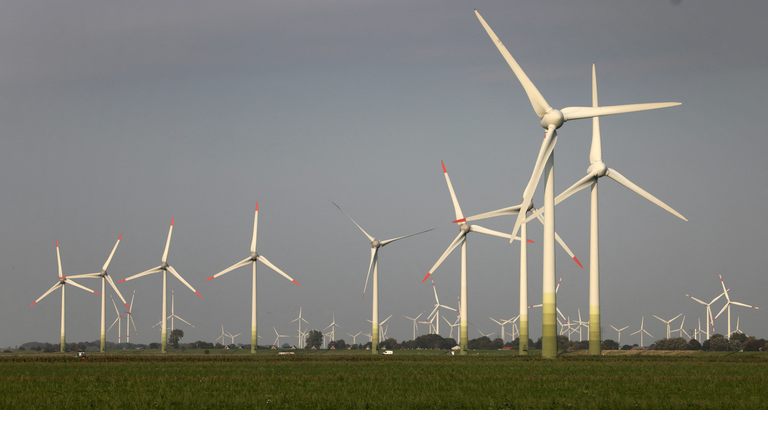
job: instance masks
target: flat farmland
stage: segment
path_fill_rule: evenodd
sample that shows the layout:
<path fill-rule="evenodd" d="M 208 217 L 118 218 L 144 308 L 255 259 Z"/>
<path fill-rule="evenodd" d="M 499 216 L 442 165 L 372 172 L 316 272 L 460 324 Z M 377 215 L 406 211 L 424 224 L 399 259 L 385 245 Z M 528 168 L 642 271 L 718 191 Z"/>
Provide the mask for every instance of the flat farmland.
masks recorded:
<path fill-rule="evenodd" d="M 241 353 L 182 354 L 124 353 L 89 354 L 89 360 L 75 360 L 71 354 L 0 354 L 0 408 L 5 410 L 48 409 L 217 409 L 401 409 L 674 409 L 768 409 L 768 353 L 705 353 L 623 352 L 591 357 L 579 353 L 565 354 L 556 360 L 544 360 L 537 356 L 521 357 L 509 352 L 472 352 L 466 356 L 453 356 L 431 351 L 397 351 L 391 356 L 373 356 L 367 352 L 311 351 L 280 357 L 273 351 L 262 351 L 257 356 Z"/>

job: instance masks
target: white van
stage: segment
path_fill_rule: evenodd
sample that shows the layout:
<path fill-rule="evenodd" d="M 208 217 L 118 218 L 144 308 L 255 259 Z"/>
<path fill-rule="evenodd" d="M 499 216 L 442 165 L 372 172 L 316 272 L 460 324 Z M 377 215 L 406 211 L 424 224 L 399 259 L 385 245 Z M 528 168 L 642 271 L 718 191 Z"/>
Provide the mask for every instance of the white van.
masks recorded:
<path fill-rule="evenodd" d="M 383 355 L 392 355 L 393 353 L 393 351 L 391 350 L 385 350 L 383 353 Z"/>

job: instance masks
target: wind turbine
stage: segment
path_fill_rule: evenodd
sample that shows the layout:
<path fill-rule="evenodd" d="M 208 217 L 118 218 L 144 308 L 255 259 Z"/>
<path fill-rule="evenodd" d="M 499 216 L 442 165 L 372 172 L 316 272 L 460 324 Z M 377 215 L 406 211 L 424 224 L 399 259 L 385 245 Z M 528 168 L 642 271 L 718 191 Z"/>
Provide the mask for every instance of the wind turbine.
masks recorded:
<path fill-rule="evenodd" d="M 302 317 L 302 306 L 300 306 L 300 310 L 299 317 L 291 321 L 291 323 L 299 321 L 298 322 L 298 326 L 299 338 L 298 347 L 299 349 L 303 348 L 304 344 L 303 343 L 303 335 L 301 331 L 301 323 L 302 321 L 307 324 L 310 324 L 303 318 Z"/>
<path fill-rule="evenodd" d="M 620 329 L 618 329 L 615 327 L 611 325 L 612 328 L 618 332 L 618 341 L 619 349 L 621 349 L 621 345 L 620 340 L 621 336 L 621 332 L 626 329 L 630 327 L 631 326 L 626 326 Z"/>
<path fill-rule="evenodd" d="M 559 309 L 559 307 L 556 307 L 556 311 L 561 316 L 566 323 L 569 323 L 569 318 L 566 318 Z M 557 294 L 559 292 L 559 288 L 561 284 L 562 280 L 563 277 L 561 276 L 555 289 L 555 293 Z M 527 308 L 542 308 L 544 304 L 540 304 L 536 305 L 532 305 Z"/>
<path fill-rule="evenodd" d="M 327 330 L 328 328 L 332 328 L 331 329 L 330 333 L 331 341 L 335 341 L 335 327 L 340 327 L 335 322 L 335 309 L 333 312 L 333 316 L 332 323 L 323 330 Z"/>
<path fill-rule="evenodd" d="M 225 338 L 227 334 L 224 330 L 222 324 L 221 329 L 222 327 L 222 332 L 220 336 L 214 341 L 217 342 L 221 339 L 222 345 L 225 341 L 224 337 Z"/>
<path fill-rule="evenodd" d="M 452 324 L 444 317 L 443 318 L 446 322 L 451 328 L 449 338 L 452 338 L 453 336 L 453 328 L 460 325 L 460 320 L 459 322 L 460 317 L 456 320 L 458 321 Z"/>
<path fill-rule="evenodd" d="M 519 316 L 516 317 L 511 319 L 506 320 L 500 319 L 498 320 L 491 317 L 488 318 L 492 320 L 492 321 L 499 325 L 500 325 L 501 329 L 500 336 L 503 342 L 505 339 L 505 325 L 512 323 L 514 327 L 516 321 L 519 319 Z M 513 331 L 513 340 L 514 338 L 514 329 Z"/>
<path fill-rule="evenodd" d="M 273 325 L 273 329 L 275 332 L 277 337 L 276 338 L 275 342 L 273 343 L 276 348 L 280 348 L 280 344 L 279 343 L 280 337 L 290 337 L 287 335 L 279 335 L 274 326 Z"/>
<path fill-rule="evenodd" d="M 683 220 L 688 221 L 682 215 L 626 178 L 613 168 L 608 168 L 602 159 L 602 150 L 599 121 L 599 117 L 593 117 L 592 141 L 589 159 L 590 165 L 587 170 L 587 175 L 578 181 L 565 191 L 555 198 L 555 206 L 576 192 L 591 186 L 591 214 L 590 257 L 590 324 L 590 355 L 599 355 L 601 348 L 600 320 L 599 247 L 598 208 L 598 180 L 603 177 L 607 177 L 611 179 Z M 598 108 L 597 84 L 595 63 L 592 67 L 592 108 Z"/>
<path fill-rule="evenodd" d="M 737 317 L 737 325 L 735 330 L 731 333 L 728 336 L 729 340 L 735 333 L 743 333 L 739 328 L 739 323 L 740 317 Z"/>
<path fill-rule="evenodd" d="M 714 333 L 713 319 L 713 315 L 710 306 L 721 297 L 725 295 L 725 293 L 721 293 L 708 303 L 702 301 L 687 294 L 683 294 L 695 301 L 705 306 L 706 308 L 706 331 L 707 339 L 709 339 L 709 329 L 711 325 Z M 730 290 L 730 288 L 727 289 Z"/>
<path fill-rule="evenodd" d="M 634 334 L 640 333 L 641 338 L 641 342 L 640 346 L 643 348 L 644 348 L 643 339 L 643 333 L 647 334 L 648 336 L 653 337 L 651 334 L 644 330 L 643 326 L 644 324 L 644 317 L 642 317 L 641 322 L 640 330 L 637 331 L 631 334 L 632 335 L 636 335 Z"/>
<path fill-rule="evenodd" d="M 404 317 L 408 319 L 413 321 L 413 340 L 417 339 L 416 338 L 417 328 L 417 322 L 418 318 L 426 311 L 424 311 L 417 316 L 418 317 L 413 318 L 402 315 Z"/>
<path fill-rule="evenodd" d="M 134 300 L 135 296 L 135 289 L 134 289 L 130 305 L 129 306 L 129 310 L 125 312 L 126 316 L 126 343 L 130 343 L 130 325 L 133 325 L 134 331 L 137 337 L 138 336 L 136 327 L 135 322 L 132 317 L 133 305 Z"/>
<path fill-rule="evenodd" d="M 384 339 L 385 332 L 383 329 L 383 325 L 393 316 L 391 315 L 379 323 L 378 327 L 379 331 L 379 335 L 378 335 L 382 342 Z M 368 322 L 372 322 L 371 320 L 367 320 Z M 373 342 L 373 341 L 374 340 L 370 341 Z"/>
<path fill-rule="evenodd" d="M 655 315 L 653 316 L 655 317 L 666 324 L 666 337 L 668 340 L 671 336 L 670 325 L 670 323 L 682 315 L 682 313 L 668 321 L 664 320 L 659 317 Z"/>
<path fill-rule="evenodd" d="M 360 335 L 363 332 L 361 331 L 354 335 L 347 333 L 350 337 L 353 337 L 353 345 L 357 344 L 356 343 L 356 337 Z"/>
<path fill-rule="evenodd" d="M 730 307 L 733 303 L 733 305 L 741 306 L 759 310 L 760 308 L 737 302 L 731 301 L 728 294 L 726 289 L 721 274 L 720 277 L 721 283 L 723 288 L 727 303 L 719 313 L 714 317 L 713 321 L 717 319 L 727 308 L 728 312 L 727 316 L 728 324 L 728 335 L 732 334 L 731 333 L 731 320 L 730 322 L 731 316 Z"/>
<path fill-rule="evenodd" d="M 391 242 L 434 230 L 432 229 L 387 240 L 379 241 L 370 235 L 335 203 L 333 203 L 336 207 L 346 215 L 364 234 L 371 241 L 371 257 L 363 295 L 363 301 L 368 281 L 371 274 L 371 268 L 373 272 L 372 286 L 373 292 L 372 320 L 368 320 L 372 323 L 372 354 L 378 354 L 379 333 L 378 324 L 378 250 Z"/>
<path fill-rule="evenodd" d="M 232 335 L 232 334 L 228 332 L 226 336 L 231 338 L 231 344 L 234 344 L 234 338 L 242 334 L 243 333 L 239 333 L 235 335 Z"/>
<path fill-rule="evenodd" d="M 466 223 L 447 171 L 443 162 L 441 163 L 446 181 L 453 204 L 456 218 L 460 231 L 458 235 L 445 251 L 421 282 L 423 283 L 434 272 L 453 250 L 460 246 L 462 251 L 461 258 L 461 322 L 460 332 L 461 336 L 460 351 L 460 355 L 465 355 L 467 351 L 467 333 L 468 329 L 467 298 L 467 234 L 471 232 L 476 232 L 503 238 L 512 239 L 511 235 L 488 229 L 477 225 L 470 225 Z"/>
<path fill-rule="evenodd" d="M 485 334 L 479 329 L 477 329 L 480 334 L 483 335 L 480 337 L 489 337 L 487 338 L 491 339 L 491 336 L 495 334 L 495 332 L 493 332 L 489 334 Z"/>
<path fill-rule="evenodd" d="M 121 342 L 121 327 L 120 322 L 122 318 L 122 314 L 119 311 L 117 307 L 111 294 L 110 293 L 110 297 L 116 310 L 117 316 L 116 320 L 113 323 L 107 330 L 107 332 L 111 330 L 111 328 L 115 326 L 115 324 L 117 324 L 118 330 L 118 346 Z"/>
<path fill-rule="evenodd" d="M 578 310 L 578 317 L 579 317 L 577 321 L 573 321 L 578 325 L 577 329 L 579 332 L 580 338 L 579 342 L 583 341 L 582 340 L 582 336 L 581 327 L 585 327 L 589 330 L 590 326 L 590 322 L 588 322 L 582 321 L 580 313 L 580 309 L 576 309 Z M 589 338 L 589 334 L 588 332 L 588 336 Z"/>
<path fill-rule="evenodd" d="M 683 329 L 685 318 L 685 316 L 683 316 L 683 321 L 682 319 L 681 325 L 679 329 L 672 330 L 672 332 L 670 333 L 678 332 L 680 338 L 681 336 L 682 338 L 682 334 L 686 334 L 686 335 L 690 340 L 691 336 Z"/>
<path fill-rule="evenodd" d="M 258 201 L 255 208 L 254 228 L 250 250 L 251 255 L 247 258 L 207 279 L 206 282 L 229 272 L 237 268 L 250 264 L 252 265 L 252 307 L 251 322 L 252 326 L 251 345 L 251 353 L 257 353 L 257 316 L 256 293 L 256 262 L 259 261 L 269 267 L 282 276 L 300 286 L 298 282 L 276 267 L 263 256 L 259 255 L 256 250 L 257 240 L 258 212 Z"/>
<path fill-rule="evenodd" d="M 65 331 L 65 290 L 67 283 L 89 292 L 98 294 L 100 294 L 64 276 L 63 275 L 58 242 L 56 240 L 56 245 L 58 268 L 58 275 L 59 275 L 57 283 L 53 286 L 34 302 L 29 307 L 33 306 L 38 302 L 57 289 L 61 288 L 62 297 L 61 306 L 61 333 L 60 352 L 66 352 Z"/>
<path fill-rule="evenodd" d="M 427 316 L 427 320 L 431 323 L 436 320 L 435 329 L 435 334 L 439 334 L 439 326 L 440 308 L 445 308 L 454 312 L 458 312 L 458 310 L 449 307 L 445 305 L 441 305 L 439 301 L 434 282 L 432 279 L 433 290 L 436 300 L 435 307 L 428 317 Z"/>
<path fill-rule="evenodd" d="M 179 316 L 175 314 L 175 299 L 174 290 L 172 290 L 172 313 L 167 318 L 171 320 L 171 330 L 172 332 L 175 328 L 174 318 L 176 318 L 189 325 L 194 328 L 196 328 L 196 327 Z M 151 328 L 153 328 L 161 324 L 163 320 L 162 319 L 156 324 Z"/>
<path fill-rule="evenodd" d="M 167 261 L 173 227 L 174 219 L 173 217 L 170 227 L 164 252 L 161 259 L 161 265 L 157 267 L 150 269 L 120 281 L 118 283 L 126 282 L 149 274 L 162 272 L 163 276 L 163 290 L 162 313 L 161 348 L 161 353 L 166 353 L 167 339 L 167 325 L 166 321 L 167 307 L 167 272 L 169 271 L 180 281 L 200 297 L 203 297 L 185 280 L 181 276 Z"/>
<path fill-rule="evenodd" d="M 525 90 L 534 110 L 541 120 L 540 125 L 547 131 L 541 145 L 531 178 L 524 191 L 520 209 L 528 209 L 542 173 L 545 177 L 544 210 L 546 214 L 543 241 L 543 293 L 544 297 L 542 341 L 542 356 L 546 358 L 557 358 L 557 338 L 555 281 L 556 275 L 554 244 L 555 239 L 554 150 L 557 140 L 557 129 L 570 120 L 589 118 L 607 115 L 654 109 L 679 105 L 679 103 L 663 103 L 641 104 L 601 107 L 571 107 L 560 110 L 551 107 L 489 26 L 475 9 L 476 15 L 492 40 L 513 71 Z M 514 238 L 527 215 L 520 211 L 511 234 Z"/>
<path fill-rule="evenodd" d="M 107 272 L 107 269 L 116 250 L 116 249 L 120 242 L 123 234 L 121 233 L 113 249 L 102 268 L 101 272 L 80 275 L 70 276 L 69 279 L 88 278 L 101 278 L 102 286 L 102 292 L 106 294 L 105 280 L 110 285 L 130 310 L 130 307 L 121 294 L 112 279 Z M 105 317 L 105 296 L 102 296 L 101 301 L 101 335 L 100 352 L 105 352 L 106 346 Z"/>

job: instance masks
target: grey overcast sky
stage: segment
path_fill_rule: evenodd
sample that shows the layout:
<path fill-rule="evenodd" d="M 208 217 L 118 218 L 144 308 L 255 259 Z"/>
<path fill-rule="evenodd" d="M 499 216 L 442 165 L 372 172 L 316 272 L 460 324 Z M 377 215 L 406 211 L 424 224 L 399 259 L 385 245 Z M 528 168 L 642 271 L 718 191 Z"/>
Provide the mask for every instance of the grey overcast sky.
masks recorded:
<path fill-rule="evenodd" d="M 638 327 L 642 318 L 656 340 L 666 329 L 652 314 L 668 319 L 682 312 L 690 329 L 705 311 L 683 293 L 709 301 L 722 291 L 717 273 L 722 273 L 733 300 L 768 309 L 765 281 L 768 201 L 768 152 L 763 134 L 768 86 L 767 3 L 761 0 L 543 1 L 535 2 L 460 1 L 155 1 L 111 2 L 75 0 L 67 2 L 7 1 L 0 5 L 0 347 L 32 341 L 59 342 L 61 296 L 56 292 L 32 307 L 28 306 L 57 281 L 55 242 L 59 241 L 65 275 L 99 271 L 120 233 L 124 235 L 109 270 L 115 281 L 159 265 L 171 218 L 176 218 L 169 261 L 203 296 L 199 298 L 169 275 L 169 288 L 176 291 L 176 313 L 197 327 L 181 325 L 187 341 L 217 339 L 223 327 L 247 344 L 250 324 L 250 272 L 244 268 L 207 283 L 205 279 L 248 256 L 255 203 L 260 205 L 258 252 L 302 284 L 300 288 L 260 264 L 258 285 L 260 343 L 273 342 L 273 326 L 296 341 L 293 320 L 300 310 L 313 327 L 328 327 L 334 308 L 341 333 L 370 332 L 371 287 L 360 304 L 369 258 L 369 241 L 330 201 L 336 202 L 368 232 L 382 240 L 436 227 L 432 232 L 391 244 L 380 252 L 380 318 L 393 314 L 387 334 L 399 340 L 412 338 L 409 317 L 432 309 L 434 301 L 430 282 L 419 282 L 458 233 L 440 163 L 444 161 L 465 214 L 474 214 L 518 203 L 544 135 L 523 89 L 472 12 L 477 8 L 553 107 L 590 105 L 590 65 L 596 61 L 601 105 L 677 101 L 680 107 L 606 117 L 601 122 L 605 162 L 686 216 L 685 223 L 613 182 L 603 180 L 600 190 L 603 338 L 617 337 L 608 325 Z M 519 248 L 500 239 L 472 235 L 469 240 L 469 308 L 471 337 L 500 330 L 488 317 L 512 318 L 518 311 Z M 557 230 L 586 267 L 582 271 L 558 248 L 557 274 L 564 276 L 557 305 L 571 317 L 588 314 L 589 198 L 585 190 L 557 207 Z M 571 121 L 558 132 L 556 191 L 561 192 L 586 173 L 592 122 Z M 131 342 L 157 342 L 161 303 L 161 275 L 153 275 L 118 285 L 128 299 L 135 288 L 134 316 L 139 333 Z M 67 341 L 98 340 L 100 297 L 71 287 L 67 291 Z M 455 307 L 460 285 L 458 250 L 433 275 L 442 302 Z M 530 304 L 541 301 L 541 226 L 532 226 L 530 232 Z M 768 312 L 733 307 L 744 332 L 766 338 Z M 513 219 L 497 218 L 481 223 L 491 229 L 511 231 Z M 541 334 L 540 311 L 531 314 L 531 338 Z M 725 319 L 716 321 L 717 332 L 725 332 Z M 109 303 L 108 326 L 117 316 Z M 101 292 L 97 279 L 83 282 Z M 533 202 L 543 201 L 541 184 Z M 626 334 L 621 342 L 640 343 Z"/>

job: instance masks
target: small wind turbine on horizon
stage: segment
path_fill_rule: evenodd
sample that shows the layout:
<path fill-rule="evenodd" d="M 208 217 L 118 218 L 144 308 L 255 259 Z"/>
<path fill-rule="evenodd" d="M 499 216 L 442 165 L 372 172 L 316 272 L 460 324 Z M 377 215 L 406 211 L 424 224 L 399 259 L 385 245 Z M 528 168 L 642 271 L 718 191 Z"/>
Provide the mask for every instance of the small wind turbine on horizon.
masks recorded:
<path fill-rule="evenodd" d="M 655 315 L 652 315 L 655 317 L 666 324 L 666 337 L 668 340 L 671 336 L 670 325 L 672 321 L 673 321 L 682 315 L 682 313 L 667 321 Z"/>
<path fill-rule="evenodd" d="M 614 330 L 618 332 L 618 341 L 619 349 L 621 349 L 621 345 L 620 340 L 621 336 L 621 332 L 626 329 L 630 327 L 631 326 L 626 326 L 620 329 L 618 329 L 612 325 L 610 325 Z"/>
<path fill-rule="evenodd" d="M 643 337 L 643 333 L 647 334 L 648 336 L 653 337 L 652 335 L 645 330 L 644 329 L 644 317 L 642 317 L 641 322 L 640 330 L 637 331 L 631 334 L 632 335 L 638 334 L 639 333 L 641 337 L 641 345 L 640 343 L 641 348 L 644 348 Z"/>
<path fill-rule="evenodd" d="M 167 272 L 171 272 L 175 277 L 192 291 L 200 297 L 202 297 L 199 292 L 192 287 L 167 261 L 174 222 L 174 218 L 172 218 L 166 243 L 164 252 L 161 259 L 161 265 L 157 267 L 150 269 L 120 281 L 118 283 L 129 281 L 150 274 L 162 272 L 163 276 L 162 322 L 161 339 L 161 353 L 166 353 L 167 341 L 167 325 L 166 321 L 167 307 Z"/>
<path fill-rule="evenodd" d="M 172 303 L 171 301 L 172 309 L 172 313 L 166 318 L 171 320 L 171 331 L 175 330 L 175 324 L 174 319 L 176 318 L 190 326 L 196 329 L 196 327 L 179 316 L 175 314 L 175 297 L 174 290 L 172 290 Z M 153 328 L 163 323 L 162 317 L 159 322 L 151 327 Z"/>
<path fill-rule="evenodd" d="M 709 331 L 710 325 L 714 333 L 713 313 L 712 315 L 710 306 L 716 301 L 720 298 L 726 294 L 721 292 L 720 294 L 713 299 L 713 300 L 708 303 L 691 296 L 687 294 L 683 294 L 706 307 L 706 321 L 705 323 L 707 339 L 710 337 Z M 727 289 L 730 290 L 730 288 Z"/>
<path fill-rule="evenodd" d="M 425 311 L 424 311 L 418 315 L 414 318 L 408 317 L 404 315 L 401 315 L 404 317 L 409 320 L 412 320 L 413 322 L 413 340 L 417 339 L 416 338 L 416 334 L 418 330 L 417 327 L 417 321 L 419 317 L 425 313 Z"/>
<path fill-rule="evenodd" d="M 61 304 L 61 333 L 60 352 L 66 352 L 65 329 L 66 328 L 65 321 L 65 290 L 67 283 L 86 291 L 100 295 L 100 294 L 64 276 L 63 275 L 60 255 L 58 241 L 56 241 L 56 247 L 58 267 L 58 282 L 47 291 L 29 306 L 33 306 L 55 290 L 61 288 L 62 297 Z"/>
<path fill-rule="evenodd" d="M 300 312 L 298 318 L 294 319 L 290 323 L 298 322 L 298 337 L 299 339 L 297 347 L 300 349 L 304 347 L 304 339 L 306 332 L 302 333 L 301 329 L 301 325 L 302 321 L 307 324 L 309 325 L 309 324 L 302 316 L 302 310 L 303 306 L 300 306 Z"/>
<path fill-rule="evenodd" d="M 110 293 L 110 297 L 113 303 L 117 316 L 116 320 L 113 323 L 107 330 L 107 334 L 117 323 L 118 333 L 118 345 L 121 344 L 121 329 L 120 320 L 121 322 L 123 316 L 122 315 L 119 311 L 113 298 L 111 294 Z"/>
<path fill-rule="evenodd" d="M 727 316 L 728 326 L 728 330 L 727 334 L 732 334 L 731 329 L 731 316 L 730 307 L 732 304 L 735 305 L 759 310 L 761 308 L 748 305 L 743 303 L 735 302 L 731 301 L 727 292 L 728 291 L 725 287 L 722 277 L 720 274 L 720 278 L 723 289 L 724 294 L 727 302 L 721 311 L 713 318 L 713 322 L 715 320 L 727 309 L 728 313 Z"/>
<path fill-rule="evenodd" d="M 368 321 L 372 322 L 372 329 L 371 334 L 373 335 L 371 348 L 372 354 L 378 354 L 379 333 L 378 314 L 378 253 L 379 249 L 392 242 L 409 237 L 413 236 L 433 230 L 433 229 L 423 231 L 416 233 L 390 239 L 382 241 L 378 240 L 370 235 L 335 203 L 332 203 L 357 226 L 370 241 L 371 249 L 371 257 L 365 284 L 362 302 L 367 288 L 368 279 L 371 275 L 371 269 L 373 272 L 372 285 L 373 295 L 372 319 Z"/>
<path fill-rule="evenodd" d="M 256 266 L 256 262 L 259 261 L 287 279 L 300 286 L 298 282 L 276 267 L 263 256 L 258 254 L 256 250 L 257 240 L 258 214 L 258 201 L 256 204 L 252 240 L 250 248 L 251 253 L 249 257 L 205 280 L 209 281 L 225 274 L 237 268 L 251 264 L 252 266 L 252 306 L 251 323 L 252 327 L 251 342 L 251 353 L 257 353 L 257 302 L 256 297 L 257 293 L 256 289 L 257 285 Z"/>
<path fill-rule="evenodd" d="M 528 209 L 541 176 L 545 176 L 544 199 L 544 210 L 546 214 L 543 239 L 543 277 L 542 281 L 543 293 L 542 356 L 546 358 L 557 358 L 557 337 L 555 281 L 556 277 L 555 254 L 555 237 L 554 150 L 557 140 L 557 130 L 567 121 L 572 120 L 661 108 L 679 105 L 679 103 L 657 103 L 599 107 L 569 107 L 561 110 L 551 107 L 480 14 L 475 9 L 475 14 L 498 49 L 522 85 L 535 112 L 541 120 L 540 124 L 546 131 L 534 167 L 532 175 L 523 193 L 523 198 L 520 209 Z M 526 218 L 526 212 L 519 212 L 513 229 L 511 233 L 512 237 L 517 236 L 518 231 Z"/>

